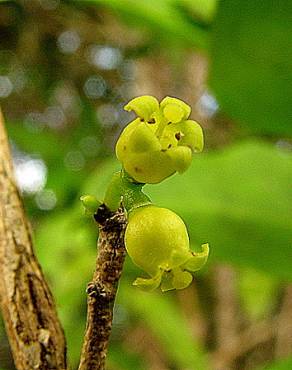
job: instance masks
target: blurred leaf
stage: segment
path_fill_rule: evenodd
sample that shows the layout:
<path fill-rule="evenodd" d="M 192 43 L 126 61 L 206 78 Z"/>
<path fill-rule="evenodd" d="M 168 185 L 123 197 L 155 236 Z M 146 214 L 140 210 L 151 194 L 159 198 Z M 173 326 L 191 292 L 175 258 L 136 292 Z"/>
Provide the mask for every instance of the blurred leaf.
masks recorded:
<path fill-rule="evenodd" d="M 206 358 L 199 345 L 193 337 L 187 323 L 170 295 L 159 293 L 145 293 L 132 286 L 130 282 L 126 282 L 122 287 L 119 293 L 118 300 L 129 310 L 132 315 L 147 324 L 153 333 L 163 346 L 172 364 L 178 369 L 203 370 L 208 369 Z"/>
<path fill-rule="evenodd" d="M 160 205 L 173 209 L 181 215 L 185 221 L 190 233 L 191 241 L 197 245 L 210 241 L 211 254 L 210 260 L 219 260 L 263 270 L 276 276 L 285 279 L 292 280 L 292 272 L 291 268 L 292 258 L 292 188 L 291 184 L 292 176 L 292 158 L 291 153 L 283 152 L 272 145 L 258 142 L 246 142 L 231 147 L 222 152 L 205 154 L 195 158 L 192 167 L 184 175 L 172 177 L 163 183 L 156 186 L 149 187 L 149 193 L 153 200 Z"/>
<path fill-rule="evenodd" d="M 282 135 L 292 135 L 292 91 L 291 87 L 292 81 L 292 48 L 288 46 L 288 42 L 292 37 L 292 1 L 281 0 L 276 2 L 272 0 L 260 1 L 223 0 L 219 3 L 218 12 L 214 26 L 211 55 L 211 73 L 210 84 L 214 91 L 223 110 L 227 112 L 232 118 L 239 121 L 242 127 L 247 127 L 250 131 L 258 133 Z"/>
<path fill-rule="evenodd" d="M 210 241 L 211 254 L 210 261 L 223 261 L 246 267 L 258 269 L 282 279 L 292 281 L 292 272 L 291 268 L 292 258 L 292 185 L 292 157 L 290 153 L 285 152 L 270 144 L 258 142 L 247 142 L 236 145 L 221 152 L 204 154 L 196 157 L 191 167 L 185 174 L 172 177 L 160 184 L 146 187 L 146 191 L 159 206 L 167 207 L 177 212 L 185 221 L 189 230 L 192 243 L 196 246 Z M 113 172 L 119 168 L 119 164 L 114 161 L 110 161 L 98 169 L 98 173 L 92 175 L 85 188 L 87 193 L 91 193 L 99 198 L 103 197 L 103 193 L 107 182 Z"/>
<path fill-rule="evenodd" d="M 218 1 L 219 0 L 173 0 L 174 4 L 178 6 L 184 6 L 195 14 L 202 18 L 205 21 L 211 21 L 214 17 L 216 8 Z"/>
<path fill-rule="evenodd" d="M 257 369 L 260 370 L 291 370 L 292 366 L 292 358 L 286 358 L 288 359 L 280 360 L 279 361 L 274 363 L 274 364 L 259 368 Z"/>
<path fill-rule="evenodd" d="M 48 130 L 38 131 L 33 132 L 26 129 L 22 123 L 18 122 L 7 122 L 7 128 L 9 136 L 17 145 L 22 150 L 30 153 L 39 154 L 48 160 L 59 158 L 63 155 L 65 149 L 64 146 L 68 146 L 64 138 L 57 135 Z"/>
<path fill-rule="evenodd" d="M 128 370 L 132 369 L 139 370 L 145 370 L 146 366 L 136 354 L 131 353 L 127 350 L 126 346 L 122 346 L 121 343 L 119 344 L 111 342 L 110 344 L 109 351 L 107 357 L 107 368 L 111 369 L 124 370 Z"/>
<path fill-rule="evenodd" d="M 249 269 L 241 269 L 239 273 L 239 292 L 241 299 L 242 306 L 249 315 L 251 319 L 256 320 L 266 317 L 267 312 L 271 312 L 272 308 L 276 301 L 278 297 L 278 290 L 279 286 L 275 280 L 271 278 L 271 276 L 255 270 Z"/>
<path fill-rule="evenodd" d="M 102 200 L 104 196 L 105 191 L 114 173 L 120 170 L 121 166 L 119 162 L 113 158 L 110 158 L 99 166 L 91 174 L 84 183 L 84 185 L 81 191 L 81 195 L 85 194 L 94 195 L 100 200 Z"/>
<path fill-rule="evenodd" d="M 173 0 L 149 0 L 145 1 L 125 0 L 86 0 L 81 3 L 92 3 L 98 5 L 103 5 L 111 8 L 119 13 L 119 15 L 125 15 L 128 21 L 137 25 L 145 27 L 152 32 L 157 40 L 157 32 L 159 32 L 159 36 L 164 40 L 167 38 L 169 42 L 178 41 L 182 45 L 199 47 L 200 48 L 206 48 L 208 43 L 208 36 L 207 32 L 194 23 L 192 23 L 187 20 L 176 7 Z"/>
<path fill-rule="evenodd" d="M 37 254 L 53 292 L 56 300 L 59 314 L 66 333 L 69 359 L 72 364 L 76 365 L 78 361 L 85 327 L 86 313 L 86 296 L 85 291 L 87 283 L 91 278 L 96 257 L 96 234 L 94 234 L 95 227 L 91 229 L 84 216 L 82 210 L 77 208 L 57 214 L 44 220 L 37 230 L 36 237 Z"/>

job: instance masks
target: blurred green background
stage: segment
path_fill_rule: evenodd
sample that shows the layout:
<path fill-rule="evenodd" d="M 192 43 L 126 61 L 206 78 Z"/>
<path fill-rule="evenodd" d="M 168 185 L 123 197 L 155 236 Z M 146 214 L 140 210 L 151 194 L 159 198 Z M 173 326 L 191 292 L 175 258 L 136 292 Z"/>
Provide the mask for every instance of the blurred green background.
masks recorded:
<path fill-rule="evenodd" d="M 84 217 L 78 198 L 81 194 L 90 193 L 102 197 L 107 181 L 118 165 L 113 156 L 115 142 L 122 129 L 134 116 L 123 111 L 123 105 L 134 96 L 149 94 L 161 99 L 168 94 L 182 99 L 192 106 L 192 118 L 200 122 L 204 128 L 206 143 L 205 151 L 195 157 L 191 169 L 185 174 L 171 178 L 159 185 L 145 187 L 157 204 L 175 210 L 186 221 L 194 250 L 204 241 L 211 244 L 211 256 L 208 264 L 188 289 L 174 293 L 143 293 L 130 284 L 141 272 L 127 259 L 119 290 L 108 360 L 108 370 L 287 370 L 292 368 L 292 49 L 292 2 L 288 0 L 245 1 L 231 0 L 91 0 L 87 1 L 25 0 L 0 2 L 0 103 L 4 113 L 13 153 L 16 176 L 34 230 L 36 250 L 55 297 L 68 342 L 68 352 L 72 370 L 77 368 L 86 317 L 86 284 L 90 280 L 95 263 L 97 231 L 93 222 Z M 0 369 L 7 370 L 14 369 L 2 323 L 0 329 Z"/>

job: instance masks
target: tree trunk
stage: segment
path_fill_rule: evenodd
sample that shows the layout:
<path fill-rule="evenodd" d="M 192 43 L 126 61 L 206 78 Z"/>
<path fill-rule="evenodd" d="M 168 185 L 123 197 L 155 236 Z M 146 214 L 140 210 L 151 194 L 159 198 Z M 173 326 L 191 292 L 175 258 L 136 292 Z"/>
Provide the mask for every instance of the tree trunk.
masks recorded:
<path fill-rule="evenodd" d="M 49 288 L 45 280 L 41 269 L 33 250 L 31 231 L 25 215 L 21 198 L 14 181 L 10 153 L 2 116 L 0 111 L 0 277 L 0 305 L 15 363 L 18 370 L 24 370 L 41 369 L 45 370 L 54 369 L 63 370 L 67 369 L 66 360 L 66 345 L 63 330 L 58 319 L 54 302 Z"/>

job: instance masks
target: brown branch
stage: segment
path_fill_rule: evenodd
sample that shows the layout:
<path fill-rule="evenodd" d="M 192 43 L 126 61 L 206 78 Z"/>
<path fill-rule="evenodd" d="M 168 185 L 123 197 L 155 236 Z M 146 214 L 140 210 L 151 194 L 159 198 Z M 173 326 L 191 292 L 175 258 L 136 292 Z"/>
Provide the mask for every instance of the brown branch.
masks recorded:
<path fill-rule="evenodd" d="M 39 369 L 66 369 L 66 349 L 65 340 L 62 328 L 58 319 L 53 299 L 33 250 L 32 240 L 30 228 L 24 212 L 22 201 L 14 182 L 10 153 L 2 116 L 0 111 L 0 277 L 0 305 L 15 363 L 18 370 Z"/>
<path fill-rule="evenodd" d="M 273 339 L 275 334 L 274 321 L 263 321 L 261 322 L 255 322 L 251 324 L 248 328 L 240 332 L 237 337 L 232 338 L 227 348 L 220 347 L 212 354 L 213 362 L 214 369 L 223 369 L 232 368 L 236 367 L 236 361 L 260 345 L 263 347 L 264 344 L 267 343 Z"/>
<path fill-rule="evenodd" d="M 276 337 L 275 352 L 276 358 L 282 358 L 288 356 L 292 354 L 292 286 L 291 284 L 285 287 L 284 294 L 280 311 L 277 320 L 276 333 Z"/>
<path fill-rule="evenodd" d="M 87 324 L 79 368 L 79 370 L 104 370 L 109 338 L 112 325 L 113 313 L 113 309 L 118 283 L 121 273 L 126 252 L 124 244 L 124 233 L 126 226 L 126 219 L 122 208 L 113 214 L 107 209 L 105 205 L 101 205 L 95 215 L 95 218 L 99 225 L 99 234 L 98 245 L 99 253 L 97 258 L 96 267 L 92 281 L 88 285 L 87 291 L 88 295 L 88 303 Z"/>
<path fill-rule="evenodd" d="M 215 272 L 215 280 L 214 282 L 216 298 L 215 312 L 214 312 L 216 327 L 216 339 L 218 346 L 217 351 L 220 353 L 228 353 L 231 349 L 232 343 L 236 342 L 238 338 L 239 328 L 240 323 L 239 320 L 239 304 L 236 289 L 236 273 L 230 266 L 221 265 L 216 267 Z M 232 369 L 232 363 L 224 356 L 216 357 L 215 355 L 214 368 L 218 370 L 221 369 L 228 370 Z"/>

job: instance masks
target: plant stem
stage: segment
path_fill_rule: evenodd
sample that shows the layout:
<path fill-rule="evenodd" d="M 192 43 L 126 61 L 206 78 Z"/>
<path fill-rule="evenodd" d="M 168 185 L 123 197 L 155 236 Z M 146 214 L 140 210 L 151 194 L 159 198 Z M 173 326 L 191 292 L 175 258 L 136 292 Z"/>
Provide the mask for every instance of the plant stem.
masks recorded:
<path fill-rule="evenodd" d="M 126 253 L 124 242 L 124 234 L 126 226 L 126 218 L 124 212 L 121 208 L 112 213 L 107 206 L 101 205 L 94 216 L 99 226 L 99 232 L 98 247 L 99 251 L 96 263 L 96 267 L 92 281 L 88 285 L 87 291 L 88 295 L 87 314 L 87 322 L 86 329 L 79 368 L 79 370 L 104 370 L 113 317 L 113 308 L 118 285 L 121 274 Z"/>
<path fill-rule="evenodd" d="M 143 193 L 143 187 L 145 184 L 136 182 L 123 170 L 122 170 L 114 174 L 108 186 L 105 196 L 104 202 L 112 211 L 116 210 L 120 206 L 121 202 L 128 213 L 135 208 L 149 204 L 151 204 L 151 201 L 147 195 Z"/>

